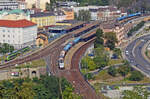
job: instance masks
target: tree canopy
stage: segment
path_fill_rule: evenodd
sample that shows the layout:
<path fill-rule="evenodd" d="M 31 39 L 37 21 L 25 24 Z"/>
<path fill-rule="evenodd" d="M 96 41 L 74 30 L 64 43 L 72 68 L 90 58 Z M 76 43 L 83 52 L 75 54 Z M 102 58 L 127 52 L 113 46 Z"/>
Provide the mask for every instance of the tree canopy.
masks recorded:
<path fill-rule="evenodd" d="M 33 80 L 29 79 L 29 78 L 9 80 L 0 82 L 0 98 L 3 99 L 61 99 L 63 96 L 63 99 L 81 99 L 81 97 L 77 95 L 73 92 L 74 90 L 72 86 L 67 80 L 63 78 L 59 78 L 52 76 L 41 76 L 39 80 L 39 78 L 33 78 Z"/>

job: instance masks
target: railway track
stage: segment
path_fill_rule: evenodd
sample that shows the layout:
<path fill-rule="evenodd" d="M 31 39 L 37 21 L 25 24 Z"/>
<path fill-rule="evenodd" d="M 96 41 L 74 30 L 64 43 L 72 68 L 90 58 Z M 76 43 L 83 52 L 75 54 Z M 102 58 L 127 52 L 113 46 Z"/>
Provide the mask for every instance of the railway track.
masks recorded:
<path fill-rule="evenodd" d="M 101 97 L 97 96 L 96 92 L 95 91 L 84 78 L 79 69 L 79 64 L 78 64 L 82 56 L 85 52 L 88 47 L 93 43 L 94 39 L 92 39 L 92 40 L 88 42 L 83 45 L 77 50 L 75 52 L 73 55 L 71 62 L 71 69 L 63 70 L 59 70 L 57 66 L 56 68 L 56 64 L 55 65 L 53 64 L 53 65 L 55 69 L 54 69 L 56 74 L 53 75 L 59 74 L 58 75 L 58 76 L 62 76 L 66 78 L 74 87 L 75 88 L 75 92 L 82 95 L 84 99 L 102 99 Z M 52 56 L 56 58 L 57 57 L 58 59 L 59 55 L 58 53 L 58 58 L 57 55 L 54 56 Z M 53 63 L 56 63 L 57 63 L 56 59 L 55 59 Z M 55 71 L 58 70 L 57 72 Z"/>

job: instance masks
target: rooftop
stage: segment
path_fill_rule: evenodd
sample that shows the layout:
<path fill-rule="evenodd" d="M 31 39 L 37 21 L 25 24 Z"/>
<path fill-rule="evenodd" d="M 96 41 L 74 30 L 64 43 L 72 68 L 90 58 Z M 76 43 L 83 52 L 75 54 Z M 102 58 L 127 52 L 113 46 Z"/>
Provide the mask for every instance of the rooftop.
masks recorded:
<path fill-rule="evenodd" d="M 0 27 L 4 27 L 15 28 L 22 28 L 26 27 L 35 26 L 36 24 L 30 21 L 23 19 L 24 20 L 19 20 L 15 21 L 11 20 L 0 20 Z"/>
<path fill-rule="evenodd" d="M 54 16 L 54 13 L 50 12 L 46 13 L 42 12 L 37 12 L 39 13 L 31 14 L 31 17 L 41 17 L 50 16 Z"/>

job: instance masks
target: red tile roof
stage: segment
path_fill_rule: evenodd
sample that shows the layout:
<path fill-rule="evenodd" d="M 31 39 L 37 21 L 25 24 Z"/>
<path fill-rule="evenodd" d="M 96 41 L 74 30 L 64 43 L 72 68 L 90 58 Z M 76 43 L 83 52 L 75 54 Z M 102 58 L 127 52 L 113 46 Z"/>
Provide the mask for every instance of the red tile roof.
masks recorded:
<path fill-rule="evenodd" d="M 24 19 L 22 20 L 16 20 L 18 21 L 10 20 L 0 20 L 0 27 L 4 27 L 17 28 L 21 28 L 28 27 L 36 25 L 36 24 L 30 21 Z"/>

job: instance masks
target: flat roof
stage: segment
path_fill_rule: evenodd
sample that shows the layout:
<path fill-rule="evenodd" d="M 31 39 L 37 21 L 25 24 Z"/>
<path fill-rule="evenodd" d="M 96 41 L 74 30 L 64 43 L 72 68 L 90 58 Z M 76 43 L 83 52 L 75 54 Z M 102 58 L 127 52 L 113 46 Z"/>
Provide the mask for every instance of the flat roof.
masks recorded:
<path fill-rule="evenodd" d="M 77 34 L 87 29 L 88 28 L 89 28 L 94 25 L 98 24 L 100 22 L 96 21 L 98 22 L 91 23 L 81 29 L 77 30 L 78 31 L 73 32 L 73 34 Z"/>
<path fill-rule="evenodd" d="M 96 34 L 96 30 L 93 31 L 84 36 L 83 38 L 86 38 L 94 34 Z"/>

